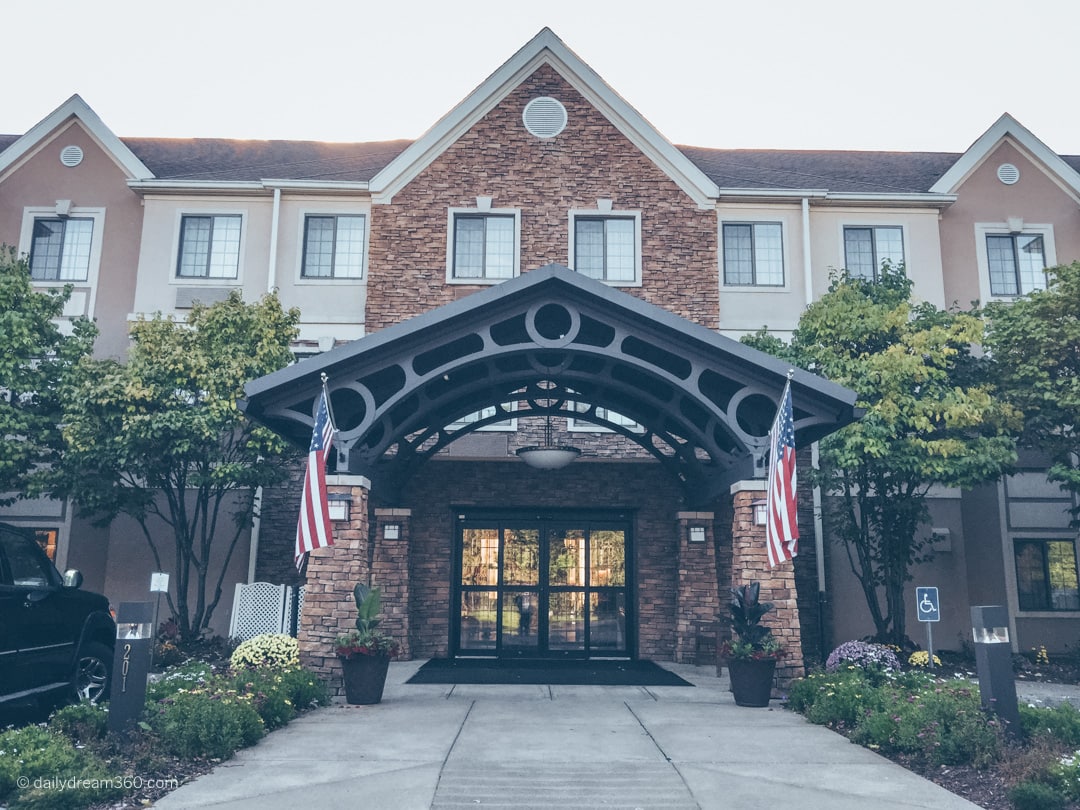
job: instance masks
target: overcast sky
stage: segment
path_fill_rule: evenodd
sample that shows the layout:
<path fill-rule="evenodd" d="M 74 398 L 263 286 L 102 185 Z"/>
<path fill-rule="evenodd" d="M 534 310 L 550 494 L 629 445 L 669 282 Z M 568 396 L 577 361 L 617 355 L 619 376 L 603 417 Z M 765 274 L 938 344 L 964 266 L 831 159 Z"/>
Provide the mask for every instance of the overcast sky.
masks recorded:
<path fill-rule="evenodd" d="M 546 25 L 673 143 L 724 148 L 812 148 L 963 151 L 1006 110 L 1059 154 L 1080 154 L 1080 106 L 1077 102 L 1080 3 L 1075 0 L 914 0 L 886 3 L 875 0 L 768 0 L 761 2 L 710 0 L 532 0 L 500 2 L 433 0 L 189 0 L 166 3 L 159 0 L 4 0 L 4 73 L 0 133 L 20 135 L 77 92 L 119 136 L 211 137 L 361 141 L 419 137 Z"/>

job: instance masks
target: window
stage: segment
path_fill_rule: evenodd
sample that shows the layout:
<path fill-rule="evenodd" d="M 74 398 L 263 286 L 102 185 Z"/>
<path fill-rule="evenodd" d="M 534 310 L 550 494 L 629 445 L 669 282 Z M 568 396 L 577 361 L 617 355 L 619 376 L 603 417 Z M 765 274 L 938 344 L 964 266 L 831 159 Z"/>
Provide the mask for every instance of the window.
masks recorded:
<path fill-rule="evenodd" d="M 870 280 L 875 280 L 883 264 L 887 261 L 894 267 L 904 263 L 903 235 L 901 226 L 888 227 L 844 227 L 845 266 L 850 275 Z"/>
<path fill-rule="evenodd" d="M 626 217 L 577 216 L 574 220 L 574 269 L 583 275 L 603 281 L 632 282 L 638 279 L 638 243 L 636 218 Z"/>
<path fill-rule="evenodd" d="M 1017 540 L 1014 547 L 1019 609 L 1033 611 L 1080 610 L 1080 591 L 1074 542 L 1070 540 L 1055 541 L 1049 540 Z"/>
<path fill-rule="evenodd" d="M 190 216 L 184 215 L 181 221 L 180 245 L 177 276 L 181 278 L 237 278 L 239 265 L 241 226 L 242 217 L 237 215 Z"/>
<path fill-rule="evenodd" d="M 340 278 L 357 279 L 363 276 L 366 233 L 366 217 L 361 215 L 307 215 L 305 219 L 303 257 L 301 276 L 305 278 Z"/>
<path fill-rule="evenodd" d="M 631 418 L 617 412 L 601 406 L 597 406 L 594 411 L 597 418 L 603 419 L 637 433 L 644 432 L 644 427 Z M 610 428 L 584 419 L 570 418 L 568 422 L 568 430 L 592 432 L 610 432 Z M 570 402 L 569 407 L 570 411 L 585 414 L 590 410 L 590 404 L 579 402 Z"/>
<path fill-rule="evenodd" d="M 991 294 L 997 296 L 1013 296 L 1026 294 L 1034 290 L 1045 289 L 1046 279 L 1043 271 L 1046 266 L 1046 254 L 1042 236 L 1037 234 L 986 234 L 987 262 L 990 276 Z"/>
<path fill-rule="evenodd" d="M 728 285 L 757 286 L 783 286 L 784 280 L 782 233 L 782 223 L 755 223 L 733 224 L 724 223 L 723 228 L 724 283 Z"/>
<path fill-rule="evenodd" d="M 89 218 L 36 218 L 33 223 L 30 256 L 31 277 L 38 281 L 87 281 L 89 273 L 94 220 Z"/>
<path fill-rule="evenodd" d="M 455 431 L 481 420 L 497 415 L 497 407 L 490 406 L 478 411 L 470 413 L 447 425 L 448 429 Z M 480 431 L 516 431 L 517 426 L 515 417 L 476 428 Z M 503 403 L 502 409 L 512 411 L 517 411 L 517 401 Z"/>
<path fill-rule="evenodd" d="M 517 224 L 515 215 L 499 213 L 453 213 L 453 240 L 451 278 L 458 280 L 500 280 L 516 276 L 517 260 Z"/>

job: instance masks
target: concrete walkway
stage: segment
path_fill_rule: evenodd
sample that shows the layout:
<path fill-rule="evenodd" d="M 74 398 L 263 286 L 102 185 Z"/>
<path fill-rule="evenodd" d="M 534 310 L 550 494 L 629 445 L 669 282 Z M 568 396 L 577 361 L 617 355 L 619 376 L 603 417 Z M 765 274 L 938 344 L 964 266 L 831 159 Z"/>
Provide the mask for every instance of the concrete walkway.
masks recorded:
<path fill-rule="evenodd" d="M 781 708 L 755 709 L 735 707 L 725 678 L 716 678 L 714 668 L 665 664 L 696 687 L 454 686 L 404 684 L 422 662 L 394 662 L 381 705 L 367 707 L 331 706 L 306 715 L 156 803 L 160 809 L 223 808 L 230 810 L 284 810 L 317 809 L 414 810 L 462 808 L 593 808 L 733 810 L 778 807 L 830 810 L 925 808 L 948 810 L 977 807 L 840 736 Z"/>

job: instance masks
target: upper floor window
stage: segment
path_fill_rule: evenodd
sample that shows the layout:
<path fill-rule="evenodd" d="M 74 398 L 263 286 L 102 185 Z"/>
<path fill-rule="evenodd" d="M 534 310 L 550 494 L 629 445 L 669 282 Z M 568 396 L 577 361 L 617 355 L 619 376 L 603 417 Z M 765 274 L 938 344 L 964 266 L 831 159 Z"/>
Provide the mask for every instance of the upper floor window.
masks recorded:
<path fill-rule="evenodd" d="M 722 228 L 723 244 L 724 281 L 725 285 L 766 286 L 784 286 L 782 223 L 766 222 L 749 223 L 725 223 Z"/>
<path fill-rule="evenodd" d="M 997 296 L 1013 296 L 1026 294 L 1035 290 L 1045 289 L 1046 281 L 1044 270 L 1046 266 L 1046 254 L 1042 235 L 1021 233 L 1017 234 L 986 234 L 987 263 L 989 271 L 991 294 Z"/>
<path fill-rule="evenodd" d="M 450 278 L 454 280 L 465 280 L 472 281 L 508 279 L 516 275 L 518 260 L 517 237 L 517 217 L 515 213 L 501 212 L 452 212 L 452 236 Z"/>
<path fill-rule="evenodd" d="M 31 277 L 37 281 L 87 281 L 89 273 L 94 222 L 92 218 L 36 218 L 33 223 L 30 253 Z"/>
<path fill-rule="evenodd" d="M 238 214 L 232 215 L 183 215 L 181 222 L 180 244 L 177 275 L 182 278 L 238 278 L 242 216 Z"/>
<path fill-rule="evenodd" d="M 1080 582 L 1078 578 L 1075 548 L 1073 540 L 1016 540 L 1014 548 L 1019 609 L 1023 611 L 1080 610 Z"/>
<path fill-rule="evenodd" d="M 577 214 L 573 216 L 573 266 L 576 271 L 591 278 L 609 282 L 634 282 L 639 280 L 640 256 L 637 216 L 632 216 Z"/>
<path fill-rule="evenodd" d="M 872 227 L 861 227 L 845 226 L 844 231 L 845 266 L 850 275 L 874 281 L 886 260 L 894 267 L 904 264 L 903 232 L 900 226 Z"/>
<path fill-rule="evenodd" d="M 357 279 L 363 277 L 366 234 L 366 217 L 362 215 L 307 215 L 305 219 L 303 257 L 301 276 L 305 278 L 342 278 Z"/>

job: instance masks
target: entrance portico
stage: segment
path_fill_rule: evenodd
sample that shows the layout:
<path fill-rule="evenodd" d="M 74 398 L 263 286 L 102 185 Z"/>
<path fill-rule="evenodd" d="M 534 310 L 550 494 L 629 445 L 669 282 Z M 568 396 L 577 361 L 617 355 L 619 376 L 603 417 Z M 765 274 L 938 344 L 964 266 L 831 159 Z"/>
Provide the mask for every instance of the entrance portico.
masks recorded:
<path fill-rule="evenodd" d="M 760 474 L 769 431 L 789 366 L 651 304 L 553 264 L 499 284 L 248 384 L 245 411 L 304 448 L 310 439 L 321 374 L 326 373 L 337 427 L 335 472 L 372 483 L 350 487 L 349 543 L 312 553 L 301 636 L 308 661 L 332 666 L 331 637 L 351 624 L 351 584 L 361 578 L 382 587 L 388 628 L 404 638 L 409 655 L 497 654 L 620 655 L 689 661 L 699 652 L 732 578 L 771 580 L 771 574 L 732 557 L 732 540 L 749 514 L 749 504 L 732 503 L 731 486 Z M 854 393 L 797 370 L 792 381 L 797 445 L 804 446 L 854 419 Z M 564 470 L 534 471 L 515 457 L 514 448 L 535 443 L 546 419 L 559 419 L 559 444 L 573 440 L 585 448 L 581 458 Z M 798 624 L 793 581 L 775 590 L 793 605 L 783 619 Z M 606 564 L 622 554 L 621 574 Z"/>

